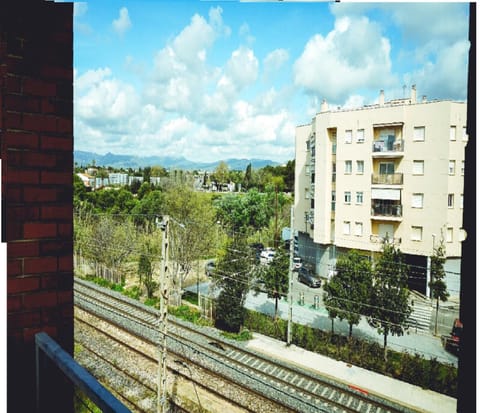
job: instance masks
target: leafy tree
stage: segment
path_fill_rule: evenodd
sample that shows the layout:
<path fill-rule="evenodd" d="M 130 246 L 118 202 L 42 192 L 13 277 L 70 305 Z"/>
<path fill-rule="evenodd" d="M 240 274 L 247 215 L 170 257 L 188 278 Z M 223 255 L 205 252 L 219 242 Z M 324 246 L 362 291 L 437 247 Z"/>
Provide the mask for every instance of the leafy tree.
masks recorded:
<path fill-rule="evenodd" d="M 136 194 L 137 194 L 139 189 L 140 189 L 142 183 L 141 183 L 139 179 L 133 179 L 128 187 L 131 193 Z"/>
<path fill-rule="evenodd" d="M 402 336 L 407 325 L 407 320 L 412 310 L 409 304 L 409 291 L 407 286 L 408 276 L 408 267 L 404 262 L 403 255 L 387 238 L 383 244 L 383 248 L 381 253 L 375 264 L 373 272 L 373 287 L 371 291 L 370 302 L 370 307 L 368 311 L 368 321 L 370 325 L 376 328 L 378 332 L 384 336 L 384 359 L 387 360 L 387 338 L 389 334 Z"/>
<path fill-rule="evenodd" d="M 137 193 L 137 199 L 140 200 L 144 198 L 152 189 L 152 185 L 148 182 L 150 181 L 144 181 L 141 185 Z"/>
<path fill-rule="evenodd" d="M 135 224 L 138 225 L 148 226 L 153 229 L 153 224 L 157 216 L 164 214 L 165 208 L 165 194 L 158 190 L 154 190 L 147 193 L 134 207 L 131 212 L 133 216 Z"/>
<path fill-rule="evenodd" d="M 216 305 L 216 316 L 215 325 L 220 329 L 231 332 L 239 332 L 245 320 L 246 312 L 244 305 L 247 294 L 250 288 L 251 280 L 253 276 L 251 270 L 253 260 L 252 251 L 247 245 L 244 237 L 237 236 L 233 239 L 230 239 L 227 243 L 224 253 L 218 258 L 215 272 L 212 276 L 215 288 L 220 290 Z"/>
<path fill-rule="evenodd" d="M 243 187 L 247 190 L 249 189 L 252 181 L 252 167 L 251 163 L 249 163 L 246 168 L 243 181 Z"/>
<path fill-rule="evenodd" d="M 366 307 L 365 305 L 368 301 L 372 285 L 372 273 L 370 261 L 361 255 L 355 250 L 350 250 L 346 255 L 342 256 L 337 260 L 336 267 L 336 273 L 324 286 L 324 296 L 328 311 L 333 325 L 333 318 L 337 317 L 341 320 L 346 320 L 349 324 L 349 337 L 352 336 L 353 325 L 357 325 L 360 321 L 361 315 L 366 313 Z"/>
<path fill-rule="evenodd" d="M 227 163 L 223 161 L 221 161 L 215 169 L 214 173 L 212 175 L 212 179 L 218 182 L 216 183 L 219 184 L 226 183 L 228 178 L 228 173 L 229 169 Z"/>
<path fill-rule="evenodd" d="M 133 209 L 136 205 L 138 201 L 133 197 L 132 193 L 122 187 L 119 191 L 105 191 L 108 192 L 116 192 L 114 205 L 111 209 L 111 214 L 129 214 Z"/>
<path fill-rule="evenodd" d="M 434 253 L 431 258 L 431 276 L 432 280 L 428 283 L 431 290 L 432 296 L 436 301 L 435 328 L 435 334 L 437 334 L 437 329 L 439 306 L 439 301 L 445 302 L 448 299 L 449 295 L 445 281 L 444 282 L 445 272 L 444 265 L 446 260 L 445 257 L 445 247 L 443 238 L 442 236 L 439 246 L 436 248 L 434 248 Z"/>
<path fill-rule="evenodd" d="M 158 285 L 153 279 L 153 269 L 151 261 L 148 255 L 143 252 L 140 256 L 138 266 L 138 271 L 140 282 L 145 288 L 147 292 L 147 298 L 153 298 L 153 293 Z"/>
<path fill-rule="evenodd" d="M 275 299 L 275 311 L 274 318 L 277 319 L 278 315 L 278 301 L 288 293 L 289 285 L 289 254 L 284 250 L 277 250 L 272 262 L 267 265 L 261 267 L 259 274 L 259 280 L 262 285 L 263 283 L 263 289 L 257 284 L 255 288 L 258 293 L 262 290 L 266 290 L 268 298 L 272 298 Z"/>
<path fill-rule="evenodd" d="M 173 272 L 172 282 L 179 295 L 183 283 L 190 273 L 194 265 L 197 260 L 212 253 L 213 244 L 211 240 L 215 238 L 216 230 L 215 221 L 215 213 L 207 193 L 196 192 L 188 186 L 178 186 L 170 190 L 165 193 L 165 214 L 170 216 L 172 221 L 169 226 L 170 242 L 170 254 Z"/>

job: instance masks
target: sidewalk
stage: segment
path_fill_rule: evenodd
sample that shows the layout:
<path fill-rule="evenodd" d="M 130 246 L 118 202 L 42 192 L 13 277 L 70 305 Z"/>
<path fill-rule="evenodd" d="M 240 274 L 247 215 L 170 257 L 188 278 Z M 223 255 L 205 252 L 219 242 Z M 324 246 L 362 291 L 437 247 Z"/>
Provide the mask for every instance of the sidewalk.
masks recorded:
<path fill-rule="evenodd" d="M 428 390 L 376 373 L 354 366 L 350 366 L 345 363 L 305 350 L 294 345 L 287 347 L 285 343 L 259 334 L 254 333 L 254 338 L 248 342 L 248 348 L 288 362 L 294 363 L 303 368 L 312 370 L 330 377 L 367 392 L 383 397 L 423 413 L 456 413 L 457 399 Z"/>

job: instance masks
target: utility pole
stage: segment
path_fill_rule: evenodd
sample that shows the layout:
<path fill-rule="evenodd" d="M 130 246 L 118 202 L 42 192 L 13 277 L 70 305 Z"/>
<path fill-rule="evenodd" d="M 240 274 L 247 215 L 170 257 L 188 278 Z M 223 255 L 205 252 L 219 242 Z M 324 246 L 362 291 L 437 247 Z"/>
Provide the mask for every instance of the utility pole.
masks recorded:
<path fill-rule="evenodd" d="M 287 346 L 290 346 L 292 338 L 292 326 L 293 288 L 293 269 L 294 247 L 294 208 L 292 205 L 291 209 L 290 228 L 290 243 L 289 266 L 289 283 L 288 306 L 288 313 L 287 336 Z"/>
<path fill-rule="evenodd" d="M 167 345 L 167 333 L 168 303 L 170 284 L 168 265 L 168 253 L 169 241 L 168 232 L 169 216 L 163 216 L 162 221 L 159 225 L 162 231 L 162 250 L 160 274 L 160 318 L 159 357 L 159 361 L 157 383 L 157 413 L 166 413 L 168 410 L 167 400 L 166 381 L 167 365 L 166 367 Z"/>

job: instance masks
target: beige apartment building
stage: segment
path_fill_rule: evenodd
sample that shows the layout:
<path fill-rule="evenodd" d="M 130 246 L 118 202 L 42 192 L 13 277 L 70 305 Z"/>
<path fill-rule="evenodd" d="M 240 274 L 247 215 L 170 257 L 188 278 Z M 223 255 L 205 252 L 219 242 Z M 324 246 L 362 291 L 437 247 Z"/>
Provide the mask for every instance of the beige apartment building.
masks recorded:
<path fill-rule="evenodd" d="M 443 100 L 429 101 L 424 97 L 418 102 L 414 85 L 408 98 L 385 101 L 384 92 L 380 92 L 379 103 L 354 109 L 329 110 L 324 100 L 321 110 L 310 123 L 296 128 L 296 150 L 294 227 L 298 234 L 299 255 L 314 266 L 317 274 L 326 278 L 334 267 L 337 257 L 350 249 L 356 249 L 373 258 L 376 252 L 381 250 L 383 240 L 387 237 L 403 252 L 410 267 L 410 287 L 428 296 L 429 257 L 442 236 L 446 247 L 447 262 L 445 266 L 447 286 L 451 295 L 459 297 L 461 244 L 465 236 L 462 228 L 463 214 L 464 151 L 467 142 L 466 127 L 466 103 Z"/>

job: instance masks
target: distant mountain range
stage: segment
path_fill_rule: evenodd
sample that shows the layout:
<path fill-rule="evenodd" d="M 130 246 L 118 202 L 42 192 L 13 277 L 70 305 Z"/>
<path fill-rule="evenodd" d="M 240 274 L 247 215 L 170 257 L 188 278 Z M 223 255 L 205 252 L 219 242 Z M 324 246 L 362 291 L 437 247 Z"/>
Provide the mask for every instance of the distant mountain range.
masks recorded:
<path fill-rule="evenodd" d="M 94 160 L 96 166 L 119 168 L 130 168 L 134 169 L 143 168 L 149 166 L 160 166 L 169 169 L 175 168 L 186 170 L 200 170 L 213 171 L 221 161 L 223 161 L 228 165 L 230 170 L 245 170 L 249 163 L 256 169 L 262 168 L 268 165 L 276 166 L 281 164 L 270 160 L 254 159 L 226 159 L 208 163 L 190 161 L 183 157 L 155 156 L 141 157 L 133 155 L 118 155 L 110 153 L 102 155 L 92 152 L 74 150 L 74 162 L 79 166 L 84 166 L 91 165 Z"/>

